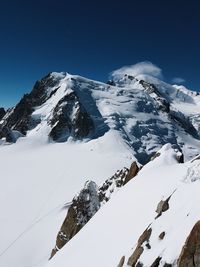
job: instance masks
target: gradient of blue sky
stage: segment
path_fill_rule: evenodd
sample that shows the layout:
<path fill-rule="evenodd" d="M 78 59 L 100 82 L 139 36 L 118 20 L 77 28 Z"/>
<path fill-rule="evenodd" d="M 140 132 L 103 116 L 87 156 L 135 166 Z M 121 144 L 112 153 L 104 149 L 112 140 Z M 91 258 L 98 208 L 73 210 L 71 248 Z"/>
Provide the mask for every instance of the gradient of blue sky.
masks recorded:
<path fill-rule="evenodd" d="M 195 90 L 200 90 L 200 57 L 199 53 L 200 45 L 200 23 L 199 12 L 200 4 L 195 0 L 185 1 L 164 1 L 106 0 L 75 0 L 71 1 L 63 0 L 54 1 L 50 0 L 9 0 L 0 2 L 0 104 L 7 107 L 15 104 L 25 92 L 30 91 L 35 81 L 50 71 L 67 71 L 74 74 L 79 74 L 91 78 L 106 81 L 109 73 L 116 68 L 146 60 L 150 61 L 162 68 L 164 77 L 168 82 L 177 76 L 186 80 L 185 84 Z"/>

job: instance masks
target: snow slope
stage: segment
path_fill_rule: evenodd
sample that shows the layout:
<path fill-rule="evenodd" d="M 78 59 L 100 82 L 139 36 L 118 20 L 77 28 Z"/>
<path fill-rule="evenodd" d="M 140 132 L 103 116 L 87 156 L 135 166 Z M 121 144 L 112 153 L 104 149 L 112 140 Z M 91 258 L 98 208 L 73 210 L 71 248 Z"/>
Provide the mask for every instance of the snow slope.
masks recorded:
<path fill-rule="evenodd" d="M 1 238 L 0 247 L 0 266 L 11 267 L 44 267 L 55 244 L 56 237 L 66 215 L 68 206 L 77 192 L 81 189 L 87 180 L 93 180 L 99 185 L 114 174 L 118 170 L 129 166 L 135 160 L 145 164 L 153 154 L 165 144 L 169 142 L 175 147 L 183 150 L 186 159 L 190 159 L 199 153 L 200 147 L 199 133 L 200 121 L 199 117 L 200 99 L 199 95 L 183 87 L 173 86 L 151 77 L 143 75 L 136 77 L 129 77 L 125 76 L 111 85 L 94 81 L 78 76 L 65 73 L 52 73 L 36 84 L 32 92 L 24 97 L 18 105 L 7 112 L 0 122 L 0 157 L 1 161 L 0 168 L 0 234 Z M 115 267 L 121 256 L 127 253 L 127 258 L 142 231 L 152 222 L 155 216 L 156 204 L 163 198 L 168 196 L 178 187 L 182 188 L 186 182 L 182 181 L 192 163 L 178 165 L 171 154 L 173 150 L 168 149 L 165 156 L 159 158 L 145 166 L 135 180 L 117 193 L 109 203 L 105 205 L 77 235 L 52 260 L 49 266 L 63 267 L 67 259 L 70 267 L 78 266 L 76 254 L 80 253 L 80 258 L 83 262 L 82 266 L 93 266 L 93 260 L 100 260 L 95 266 Z M 55 143 L 53 138 L 59 134 L 58 142 L 67 141 L 60 143 Z M 111 239 L 115 245 L 111 251 Z M 148 204 L 147 214 L 143 212 Z M 90 252 L 94 255 L 90 262 Z M 161 177 L 160 173 L 167 173 Z M 190 176 L 194 177 L 192 170 Z M 179 248 L 177 244 L 176 254 Z M 54 135 L 50 134 L 55 130 Z"/>
<path fill-rule="evenodd" d="M 143 168 L 136 177 L 121 189 L 87 224 L 46 266 L 50 267 L 79 266 L 113 267 L 117 266 L 122 256 L 125 255 L 125 267 L 128 259 L 137 245 L 137 241 L 147 227 L 152 227 L 152 233 L 149 240 L 150 250 L 144 245 L 144 251 L 140 258 L 140 262 L 144 264 L 143 267 L 149 267 L 159 255 L 162 259 L 159 266 L 163 266 L 166 262 L 175 264 L 185 241 L 195 223 L 199 220 L 199 211 L 200 169 L 200 160 L 179 164 L 175 158 L 175 152 L 168 143 L 160 151 L 161 155 L 145 166 Z M 169 209 L 157 218 L 156 208 L 159 202 L 168 198 L 170 195 L 169 205 Z M 161 241 L 158 236 L 165 230 L 165 238 Z"/>
<path fill-rule="evenodd" d="M 0 175 L 1 188 L 0 199 L 0 234 L 1 238 L 0 247 L 0 266 L 15 267 L 43 266 L 42 264 L 47 261 L 53 248 L 58 231 L 66 215 L 67 211 L 65 207 L 71 201 L 74 196 L 83 186 L 86 180 L 93 180 L 99 184 L 114 174 L 118 168 L 128 167 L 133 159 L 132 153 L 122 141 L 115 131 L 110 131 L 103 137 L 87 143 L 80 142 L 78 143 L 44 144 L 35 141 L 34 138 L 21 139 L 15 144 L 0 147 L 0 156 L 1 160 Z"/>

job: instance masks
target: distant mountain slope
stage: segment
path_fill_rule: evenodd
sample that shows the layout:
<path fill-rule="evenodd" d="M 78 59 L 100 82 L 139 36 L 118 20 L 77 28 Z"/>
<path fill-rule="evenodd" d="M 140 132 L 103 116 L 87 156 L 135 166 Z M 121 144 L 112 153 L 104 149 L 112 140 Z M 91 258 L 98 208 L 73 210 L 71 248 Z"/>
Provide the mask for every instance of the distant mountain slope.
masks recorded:
<path fill-rule="evenodd" d="M 135 77 L 127 75 L 117 81 L 113 81 L 106 84 L 94 81 L 78 76 L 72 75 L 65 73 L 51 73 L 36 83 L 31 93 L 24 96 L 18 104 L 12 109 L 7 112 L 1 122 L 0 137 L 5 138 L 9 142 L 14 142 L 23 135 L 33 138 L 59 142 L 63 142 L 69 140 L 89 140 L 97 138 L 105 134 L 110 129 L 114 129 L 118 131 L 124 141 L 133 149 L 133 153 L 140 163 L 144 163 L 163 145 L 168 142 L 172 144 L 176 147 L 184 151 L 186 158 L 190 158 L 199 152 L 197 148 L 200 144 L 200 117 L 199 113 L 200 107 L 200 95 L 196 92 L 191 91 L 182 86 L 173 86 L 152 77 L 145 75 L 139 75 Z"/>

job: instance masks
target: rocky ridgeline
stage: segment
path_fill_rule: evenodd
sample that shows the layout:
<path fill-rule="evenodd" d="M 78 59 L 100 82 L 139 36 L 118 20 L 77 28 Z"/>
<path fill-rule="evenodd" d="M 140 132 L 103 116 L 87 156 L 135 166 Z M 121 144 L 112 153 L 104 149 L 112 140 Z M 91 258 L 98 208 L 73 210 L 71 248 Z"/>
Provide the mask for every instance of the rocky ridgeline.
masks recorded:
<path fill-rule="evenodd" d="M 93 121 L 80 102 L 78 97 L 75 92 L 71 92 L 66 95 L 59 101 L 54 110 L 52 118 L 50 122 L 51 126 L 51 131 L 49 135 L 54 141 L 60 142 L 67 141 L 68 137 L 70 136 L 76 139 L 81 139 L 89 135 L 89 133 L 94 129 Z"/>
<path fill-rule="evenodd" d="M 169 263 L 164 261 L 160 255 L 152 261 L 151 267 L 157 267 L 161 266 L 166 267 L 196 267 L 200 266 L 200 221 L 197 221 L 194 226 L 185 242 L 183 246 L 180 254 L 177 260 L 173 263 Z M 126 260 L 125 256 L 122 257 L 119 262 L 118 267 L 123 267 L 127 266 L 136 267 L 142 267 L 146 266 L 140 259 L 143 253 L 148 253 L 145 251 L 153 249 L 154 244 L 151 244 L 150 238 L 153 232 L 153 221 L 149 225 L 140 236 L 136 245 L 130 257 Z M 156 220 L 161 216 L 168 210 L 170 209 L 170 200 L 175 192 L 175 190 L 170 196 L 165 199 L 160 200 L 155 211 L 158 215 L 154 218 Z M 156 237 L 161 242 L 167 236 L 167 232 L 163 231 Z M 180 163 L 183 163 L 183 153 L 177 152 L 176 160 Z M 160 153 L 156 153 L 152 160 L 160 156 Z M 199 160 L 199 155 L 192 161 Z"/>
<path fill-rule="evenodd" d="M 55 255 L 57 251 L 61 249 L 69 240 L 79 232 L 82 228 L 107 201 L 109 201 L 113 193 L 117 191 L 135 176 L 138 174 L 139 168 L 136 162 L 133 162 L 130 169 L 126 168 L 116 172 L 112 177 L 107 180 L 101 185 L 98 187 L 95 182 L 91 181 L 87 181 L 84 187 L 77 196 L 73 197 L 72 203 L 69 208 L 65 219 L 57 236 L 56 244 L 51 254 L 51 259 Z"/>
<path fill-rule="evenodd" d="M 5 113 L 0 110 L 0 116 L 2 120 L 0 127 L 0 139 L 4 138 L 6 141 L 11 143 L 16 141 L 15 134 L 17 131 L 20 136 L 27 134 L 27 131 L 34 129 L 41 121 L 41 119 L 33 117 L 32 115 L 36 108 L 42 105 L 48 101 L 57 91 L 60 87 L 60 82 L 66 74 L 57 77 L 50 73 L 41 80 L 36 82 L 31 93 L 25 94 L 18 104 L 13 108 L 9 110 Z M 94 127 L 93 122 L 89 115 L 83 106 L 80 102 L 78 97 L 74 91 L 66 92 L 66 93 L 59 101 L 54 107 L 52 116 L 49 120 L 47 124 L 51 126 L 51 130 L 49 134 L 49 137 L 58 142 L 66 141 L 70 135 L 76 139 L 81 139 L 87 136 Z"/>
<path fill-rule="evenodd" d="M 166 267 L 174 267 L 172 266 L 181 267 L 199 267 L 200 265 L 200 221 L 198 221 L 194 226 L 189 235 L 183 247 L 179 257 L 176 263 L 173 264 L 165 262 L 160 265 L 162 258 L 163 257 L 159 256 L 154 260 L 150 266 L 151 267 L 157 267 L 161 266 Z M 152 228 L 149 226 L 142 234 L 139 238 L 138 241 L 137 245 L 133 253 L 128 260 L 127 265 L 133 267 L 144 267 L 143 263 L 139 261 L 140 256 L 141 256 L 144 251 L 144 247 L 148 248 L 146 249 L 151 249 L 151 245 L 149 244 L 149 240 L 152 233 Z M 118 267 L 123 267 L 125 262 L 125 256 L 123 256 L 120 261 L 118 265 Z M 159 238 L 161 242 L 165 237 L 165 232 L 163 232 L 157 237 Z"/>
<path fill-rule="evenodd" d="M 137 161 L 144 165 L 155 152 L 166 143 L 170 143 L 176 146 L 179 150 L 183 149 L 188 150 L 187 157 L 189 159 L 195 156 L 197 151 L 195 143 L 200 141 L 199 129 L 200 121 L 200 115 L 195 111 L 190 114 L 180 107 L 194 102 L 194 109 L 197 110 L 200 96 L 193 92 L 177 88 L 158 80 L 153 80 L 149 82 L 143 78 L 134 77 L 130 75 L 125 75 L 121 80 L 115 81 L 108 81 L 109 85 L 90 80 L 79 76 L 75 76 L 65 73 L 50 73 L 34 85 L 33 89 L 29 94 L 25 94 L 18 104 L 13 108 L 6 111 L 0 109 L 0 144 L 16 142 L 19 137 L 26 136 L 46 141 L 63 142 L 70 140 L 88 140 L 95 139 L 102 136 L 110 130 L 117 130 L 119 134 L 123 133 L 123 140 L 129 144 Z"/>

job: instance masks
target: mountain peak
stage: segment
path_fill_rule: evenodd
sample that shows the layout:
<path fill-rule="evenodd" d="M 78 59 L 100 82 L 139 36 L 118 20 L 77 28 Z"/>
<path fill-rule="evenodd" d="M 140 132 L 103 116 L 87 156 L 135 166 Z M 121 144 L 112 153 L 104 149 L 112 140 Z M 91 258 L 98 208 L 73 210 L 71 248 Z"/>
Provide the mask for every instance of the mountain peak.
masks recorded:
<path fill-rule="evenodd" d="M 186 154 L 190 157 L 195 155 L 196 151 L 194 143 L 199 142 L 199 122 L 200 118 L 197 111 L 200 104 L 200 97 L 187 89 L 179 86 L 173 86 L 161 81 L 153 76 L 141 74 L 134 76 L 126 74 L 118 80 L 114 80 L 114 84 L 104 84 L 64 72 L 59 73 L 55 72 L 51 72 L 35 84 L 30 94 L 26 94 L 16 106 L 13 110 L 6 113 L 2 121 L 0 132 L 0 137 L 5 138 L 9 142 L 16 142 L 16 136 L 26 136 L 26 141 L 29 137 L 47 141 L 63 142 L 69 140 L 89 140 L 97 138 L 104 135 L 108 131 L 113 130 L 117 131 L 120 137 L 129 146 L 133 148 L 135 155 L 139 162 L 143 163 L 152 156 L 155 151 L 159 149 L 162 145 L 169 142 L 173 144 L 183 151 L 187 150 Z"/>

